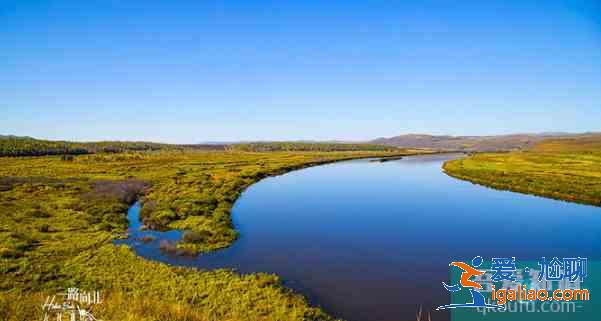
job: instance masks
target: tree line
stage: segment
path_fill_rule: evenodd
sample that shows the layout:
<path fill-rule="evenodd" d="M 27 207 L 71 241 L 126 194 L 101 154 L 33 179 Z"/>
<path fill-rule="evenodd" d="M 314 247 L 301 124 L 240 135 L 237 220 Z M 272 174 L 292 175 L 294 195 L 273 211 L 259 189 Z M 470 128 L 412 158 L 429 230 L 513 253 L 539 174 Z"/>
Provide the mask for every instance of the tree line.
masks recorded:
<path fill-rule="evenodd" d="M 317 151 L 321 152 L 338 151 L 393 151 L 398 149 L 396 147 L 364 143 L 339 143 L 317 142 L 258 142 L 254 143 L 249 143 L 233 144 L 227 147 L 231 150 L 253 152 L 293 151 Z"/>
<path fill-rule="evenodd" d="M 32 156 L 55 155 L 75 155 L 101 153 L 119 153 L 129 151 L 145 151 L 168 150 L 224 150 L 224 145 L 206 145 L 202 144 L 192 145 L 181 145 L 145 142 L 115 141 L 87 142 L 54 141 L 46 140 L 41 140 L 29 137 L 7 136 L 0 136 L 0 156 Z"/>

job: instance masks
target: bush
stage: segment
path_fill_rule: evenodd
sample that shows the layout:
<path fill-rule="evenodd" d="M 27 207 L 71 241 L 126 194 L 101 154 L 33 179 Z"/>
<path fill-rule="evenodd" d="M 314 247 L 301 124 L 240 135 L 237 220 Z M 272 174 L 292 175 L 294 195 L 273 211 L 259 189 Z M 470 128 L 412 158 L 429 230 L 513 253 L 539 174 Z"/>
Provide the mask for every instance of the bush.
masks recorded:
<path fill-rule="evenodd" d="M 159 246 L 159 247 L 161 251 L 166 253 L 173 254 L 177 253 L 177 247 L 175 243 L 170 241 L 165 240 L 161 240 Z"/>
<path fill-rule="evenodd" d="M 141 180 L 133 179 L 129 179 L 121 181 L 105 180 L 101 180 L 94 182 L 92 192 L 88 193 L 87 197 L 92 199 L 103 198 L 115 198 L 128 204 L 132 203 L 142 194 L 145 189 L 149 187 L 149 183 Z"/>
<path fill-rule="evenodd" d="M 157 207 L 155 201 L 144 201 L 142 205 L 142 207 L 139 214 L 140 218 L 145 218 L 150 217 Z"/>
<path fill-rule="evenodd" d="M 202 243 L 209 239 L 213 235 L 208 231 L 185 231 L 182 238 L 184 242 L 189 243 Z"/>
<path fill-rule="evenodd" d="M 148 235 L 144 235 L 146 236 L 142 236 L 138 238 L 138 239 L 144 243 L 148 243 L 154 241 L 156 238 L 154 236 Z"/>

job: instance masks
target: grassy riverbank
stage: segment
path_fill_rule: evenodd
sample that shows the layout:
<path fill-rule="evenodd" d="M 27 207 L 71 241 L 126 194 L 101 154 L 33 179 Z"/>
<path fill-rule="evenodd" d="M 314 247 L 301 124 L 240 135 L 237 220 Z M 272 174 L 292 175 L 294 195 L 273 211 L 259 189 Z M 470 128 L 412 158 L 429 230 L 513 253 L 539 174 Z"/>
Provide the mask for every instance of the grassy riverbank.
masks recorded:
<path fill-rule="evenodd" d="M 552 139 L 541 142 L 528 151 L 505 153 L 488 153 L 478 154 L 462 159 L 446 162 L 443 167 L 446 173 L 454 177 L 494 188 L 513 191 L 580 203 L 601 206 L 601 135 L 589 135 L 591 136 L 567 139 Z"/>
<path fill-rule="evenodd" d="M 277 276 L 265 274 L 240 275 L 228 270 L 205 271 L 173 267 L 160 263 L 147 261 L 137 256 L 128 247 L 112 245 L 112 241 L 126 230 L 127 222 L 125 214 L 128 204 L 138 197 L 144 199 L 143 216 L 148 225 L 157 228 L 182 228 L 195 233 L 183 247 L 203 251 L 225 247 L 238 236 L 231 223 L 230 210 L 234 201 L 246 187 L 264 177 L 283 173 L 298 168 L 345 159 L 374 156 L 390 156 L 415 152 L 398 150 L 394 152 L 386 151 L 327 152 L 273 152 L 269 153 L 168 151 L 85 155 L 66 158 L 59 156 L 0 158 L 0 293 L 0 320 L 31 320 L 40 318 L 39 307 L 47 295 L 63 291 L 69 286 L 103 290 L 106 302 L 97 309 L 96 317 L 106 320 L 326 320 L 331 318 L 317 308 L 310 307 L 304 298 L 282 287 Z"/>

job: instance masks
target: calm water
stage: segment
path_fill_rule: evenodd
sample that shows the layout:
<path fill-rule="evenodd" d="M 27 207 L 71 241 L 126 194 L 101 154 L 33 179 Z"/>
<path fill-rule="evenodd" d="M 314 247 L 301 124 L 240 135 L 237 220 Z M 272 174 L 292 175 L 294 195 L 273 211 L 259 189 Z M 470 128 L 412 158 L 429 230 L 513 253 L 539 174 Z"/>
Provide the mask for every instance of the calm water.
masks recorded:
<path fill-rule="evenodd" d="M 230 248 L 194 258 L 163 255 L 158 249 L 158 240 L 148 243 L 136 241 L 136 236 L 152 234 L 160 238 L 179 239 L 179 231 L 164 233 L 148 231 L 138 232 L 137 206 L 132 207 L 129 214 L 133 237 L 127 241 L 141 256 L 177 265 L 193 266 L 205 269 L 232 268 L 244 273 L 260 271 L 278 273 L 287 285 L 304 294 L 315 304 L 335 315 L 353 321 L 415 320 L 416 307 L 421 304 L 427 309 L 449 303 L 449 296 L 440 284 L 449 278 L 449 261 L 481 255 L 486 258 L 494 256 L 515 256 L 518 261 L 546 256 L 571 257 L 579 256 L 598 259 L 601 254 L 601 209 L 486 188 L 449 177 L 440 170 L 444 161 L 458 155 L 411 156 L 401 160 L 382 163 L 359 160 L 308 168 L 264 180 L 250 187 L 234 205 L 233 218 L 241 237 Z M 450 317 L 445 311 L 432 314 L 433 321 L 445 320 Z"/>

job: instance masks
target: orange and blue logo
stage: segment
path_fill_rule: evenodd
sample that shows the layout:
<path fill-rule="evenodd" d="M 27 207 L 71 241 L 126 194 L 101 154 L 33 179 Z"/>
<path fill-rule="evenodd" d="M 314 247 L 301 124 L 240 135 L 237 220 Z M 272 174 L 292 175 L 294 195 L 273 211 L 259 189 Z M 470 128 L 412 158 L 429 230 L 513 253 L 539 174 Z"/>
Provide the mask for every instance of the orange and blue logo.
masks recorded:
<path fill-rule="evenodd" d="M 442 283 L 445 289 L 450 292 L 457 292 L 465 289 L 469 290 L 473 301 L 468 303 L 451 304 L 440 306 L 435 310 L 461 308 L 476 308 L 495 309 L 504 310 L 505 306 L 501 305 L 489 304 L 486 303 L 483 295 L 478 290 L 483 289 L 481 284 L 470 279 L 474 277 L 483 275 L 486 272 L 476 269 L 481 266 L 483 262 L 483 258 L 481 256 L 477 256 L 472 259 L 472 266 L 463 262 L 451 262 L 448 266 L 461 268 L 462 271 L 459 284 L 449 285 L 443 282 Z"/>

